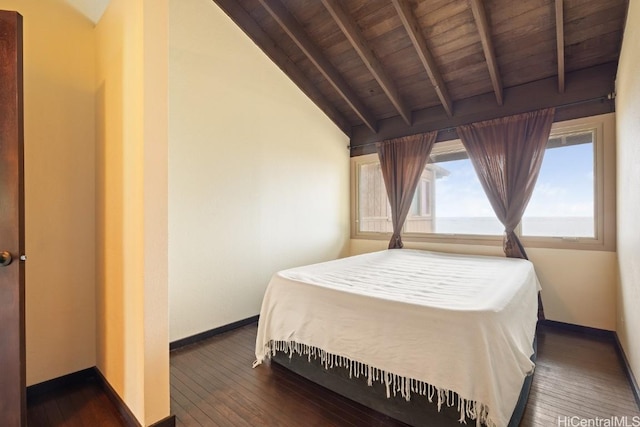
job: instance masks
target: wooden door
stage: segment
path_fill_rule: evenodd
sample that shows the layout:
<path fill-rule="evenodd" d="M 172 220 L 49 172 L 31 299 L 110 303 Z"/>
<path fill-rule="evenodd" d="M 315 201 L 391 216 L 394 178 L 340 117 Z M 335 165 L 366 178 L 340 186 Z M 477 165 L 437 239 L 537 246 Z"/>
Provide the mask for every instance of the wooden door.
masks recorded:
<path fill-rule="evenodd" d="M 22 17 L 16 12 L 0 11 L 0 425 L 9 427 L 26 426 L 25 342 L 24 325 L 24 263 L 20 258 L 24 251 L 24 198 L 23 175 L 23 123 L 22 100 Z"/>

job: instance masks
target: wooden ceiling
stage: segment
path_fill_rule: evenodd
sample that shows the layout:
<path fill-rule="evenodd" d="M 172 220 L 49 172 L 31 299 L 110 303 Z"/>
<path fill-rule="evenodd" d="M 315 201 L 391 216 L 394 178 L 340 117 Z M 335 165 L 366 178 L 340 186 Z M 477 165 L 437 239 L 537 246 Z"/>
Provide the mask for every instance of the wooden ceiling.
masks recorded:
<path fill-rule="evenodd" d="M 214 0 L 338 127 L 351 137 L 352 156 L 370 151 L 371 143 L 393 137 L 441 129 L 439 140 L 455 138 L 455 125 L 558 105 L 556 120 L 613 111 L 612 93 L 628 4 L 627 0 Z"/>

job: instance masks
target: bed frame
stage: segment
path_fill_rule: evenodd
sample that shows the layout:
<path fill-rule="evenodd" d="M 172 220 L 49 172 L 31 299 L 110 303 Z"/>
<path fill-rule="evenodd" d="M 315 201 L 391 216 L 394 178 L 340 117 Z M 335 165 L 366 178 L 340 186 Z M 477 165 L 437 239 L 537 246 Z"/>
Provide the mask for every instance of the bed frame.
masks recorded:
<path fill-rule="evenodd" d="M 459 419 L 460 415 L 457 409 L 457 397 L 452 407 L 443 404 L 439 413 L 435 402 L 430 403 L 426 396 L 414 395 L 408 403 L 401 395 L 386 399 L 386 389 L 383 383 L 374 381 L 372 386 L 367 386 L 367 379 L 362 376 L 349 378 L 349 372 L 347 368 L 335 366 L 327 371 L 321 364 L 319 359 L 308 360 L 308 356 L 294 353 L 292 357 L 284 353 L 276 353 L 272 360 L 287 369 L 326 388 L 363 405 L 412 426 L 416 427 L 428 425 L 435 427 L 460 427 Z M 526 405 L 533 378 L 533 374 L 526 377 L 517 403 L 509 423 L 507 427 L 517 427 L 521 421 Z M 534 338 L 534 353 L 530 359 L 535 362 L 537 354 L 537 344 Z M 475 424 L 467 420 L 468 425 Z"/>

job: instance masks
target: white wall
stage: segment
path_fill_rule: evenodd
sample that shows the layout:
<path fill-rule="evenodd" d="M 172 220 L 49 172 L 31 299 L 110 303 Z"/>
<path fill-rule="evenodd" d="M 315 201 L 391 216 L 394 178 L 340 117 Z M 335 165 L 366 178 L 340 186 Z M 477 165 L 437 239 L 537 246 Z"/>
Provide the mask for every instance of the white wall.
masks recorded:
<path fill-rule="evenodd" d="M 638 72 L 640 65 L 640 1 L 630 1 L 616 83 L 616 105 L 618 153 L 617 177 L 618 185 L 618 246 L 619 268 L 618 305 L 617 332 L 636 379 L 640 376 L 640 216 L 640 101 L 640 76 Z"/>
<path fill-rule="evenodd" d="M 26 340 L 27 386 L 96 365 L 94 297 L 95 299 L 94 118 L 94 71 L 95 53 L 93 23 L 61 0 L 0 0 L 0 9 L 19 11 L 23 16 L 24 54 L 25 192 L 26 270 Z"/>
<path fill-rule="evenodd" d="M 349 238 L 349 162 L 348 139 L 260 50 L 211 0 L 172 0 L 170 4 L 169 127 L 169 241 L 170 337 L 172 341 L 258 314 L 266 285 L 274 272 L 284 268 L 336 258 L 347 254 Z"/>

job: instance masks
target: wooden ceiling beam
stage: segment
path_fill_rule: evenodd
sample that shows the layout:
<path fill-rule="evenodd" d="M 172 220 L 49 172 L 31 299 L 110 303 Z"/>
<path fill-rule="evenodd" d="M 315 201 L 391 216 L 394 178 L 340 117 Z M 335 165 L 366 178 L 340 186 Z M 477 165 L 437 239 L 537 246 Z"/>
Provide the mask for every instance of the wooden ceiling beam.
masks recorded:
<path fill-rule="evenodd" d="M 498 67 L 486 14 L 482 0 L 470 0 L 472 11 L 479 33 L 490 76 L 498 105 L 503 105 L 503 90 L 501 78 Z"/>
<path fill-rule="evenodd" d="M 564 44 L 564 27 L 563 0 L 555 0 L 556 31 L 557 53 L 558 77 L 558 92 L 563 93 L 565 89 L 565 67 Z"/>
<path fill-rule="evenodd" d="M 330 62 L 306 33 L 303 28 L 279 0 L 259 0 L 263 7 L 289 36 L 328 81 L 331 85 L 347 103 L 370 130 L 375 133 L 377 132 L 377 126 L 376 119 L 369 110 L 362 102 L 337 70 Z"/>
<path fill-rule="evenodd" d="M 322 0 L 323 4 L 347 39 L 355 50 L 398 112 L 406 124 L 411 125 L 411 111 L 401 97 L 394 82 L 385 71 L 383 66 L 378 59 L 353 18 L 345 11 L 338 0 Z"/>
<path fill-rule="evenodd" d="M 617 65 L 616 61 L 567 73 L 566 78 L 571 84 L 567 86 L 564 93 L 558 93 L 556 76 L 505 89 L 505 104 L 497 107 L 492 92 L 456 101 L 456 115 L 448 118 L 438 106 L 413 111 L 414 122 L 410 128 L 397 117 L 380 120 L 378 135 L 373 135 L 363 126 L 354 127 L 350 143 L 352 156 L 375 152 L 375 143 L 384 140 L 438 130 L 439 134 L 438 140 L 455 139 L 455 126 L 522 113 L 550 107 L 559 107 L 555 120 L 566 120 L 611 112 L 615 110 L 615 102 L 608 97 L 614 87 Z"/>
<path fill-rule="evenodd" d="M 453 116 L 453 105 L 442 76 L 428 47 L 420 26 L 407 0 L 391 0 L 414 47 L 443 106 L 449 118 Z"/>
<path fill-rule="evenodd" d="M 351 124 L 343 114 L 337 110 L 306 76 L 298 66 L 291 61 L 288 57 L 266 33 L 262 29 L 252 17 L 242 8 L 237 0 L 213 0 L 258 46 L 300 89 L 307 96 L 348 136 L 351 134 Z"/>

